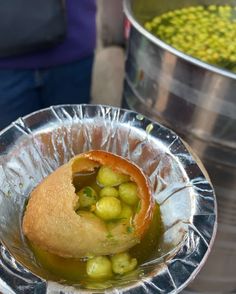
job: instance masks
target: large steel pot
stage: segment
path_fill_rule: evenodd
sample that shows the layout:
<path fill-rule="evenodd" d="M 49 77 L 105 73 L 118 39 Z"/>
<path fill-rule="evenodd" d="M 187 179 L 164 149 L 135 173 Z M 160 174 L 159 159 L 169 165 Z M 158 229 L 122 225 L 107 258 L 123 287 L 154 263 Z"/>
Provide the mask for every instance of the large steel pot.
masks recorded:
<path fill-rule="evenodd" d="M 169 126 L 185 138 L 202 159 L 208 170 L 215 186 L 219 204 L 219 229 L 215 248 L 202 272 L 191 286 L 189 291 L 199 293 L 236 293 L 236 280 L 235 276 L 236 268 L 236 219 L 235 215 L 236 203 L 235 193 L 236 187 L 236 75 L 226 70 L 212 66 L 176 50 L 151 34 L 142 27 L 144 23 L 157 15 L 173 9 L 201 4 L 236 4 L 236 1 L 186 0 L 159 1 L 154 0 L 124 0 L 124 10 L 130 26 L 128 32 L 126 66 L 123 100 L 123 106 L 135 110 L 160 121 Z"/>
<path fill-rule="evenodd" d="M 217 1 L 186 0 L 162 1 L 151 0 L 147 1 L 141 0 L 125 0 L 124 4 L 125 8 L 125 12 L 131 24 L 131 29 L 129 37 L 126 66 L 125 89 L 125 101 L 129 107 L 141 110 L 149 115 L 158 117 L 167 124 L 177 124 L 179 132 L 186 133 L 190 133 L 199 138 L 213 141 L 221 144 L 223 139 L 225 145 L 232 148 L 236 148 L 236 74 L 207 64 L 189 56 L 184 54 L 163 42 L 144 29 L 142 25 L 156 15 L 169 10 L 191 5 L 202 4 L 217 3 Z M 231 2 L 230 0 L 223 3 Z"/>

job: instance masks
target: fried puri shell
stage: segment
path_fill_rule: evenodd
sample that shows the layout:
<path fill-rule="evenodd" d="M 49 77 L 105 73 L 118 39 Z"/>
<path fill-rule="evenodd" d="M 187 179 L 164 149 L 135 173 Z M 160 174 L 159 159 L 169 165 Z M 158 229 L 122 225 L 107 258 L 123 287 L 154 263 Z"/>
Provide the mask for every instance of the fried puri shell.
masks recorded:
<path fill-rule="evenodd" d="M 73 158 L 66 164 L 60 167 L 54 172 L 47 177 L 32 191 L 23 219 L 23 232 L 28 239 L 33 243 L 50 252 L 65 257 L 84 257 L 90 255 L 108 255 L 113 254 L 127 250 L 139 242 L 148 228 L 152 218 L 154 207 L 154 202 L 151 196 L 151 192 L 146 178 L 140 169 L 129 161 L 121 157 L 105 151 L 96 150 L 81 154 Z M 78 200 L 73 183 L 73 174 L 79 172 L 92 171 L 96 168 L 103 165 L 106 165 L 115 171 L 130 176 L 130 180 L 136 183 L 138 187 L 138 193 L 141 203 L 140 208 L 133 218 L 133 231 L 127 230 L 128 224 L 121 221 L 119 224 L 108 227 L 105 222 L 92 213 L 84 211 L 78 214 L 74 211 Z"/>

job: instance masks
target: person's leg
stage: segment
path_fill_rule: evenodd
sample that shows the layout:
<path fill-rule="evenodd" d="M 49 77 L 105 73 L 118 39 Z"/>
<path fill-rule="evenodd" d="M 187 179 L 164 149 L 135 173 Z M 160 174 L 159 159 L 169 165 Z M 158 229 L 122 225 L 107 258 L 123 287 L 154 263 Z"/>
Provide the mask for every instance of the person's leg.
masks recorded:
<path fill-rule="evenodd" d="M 44 81 L 42 91 L 42 100 L 44 107 L 48 107 L 52 105 L 67 104 L 74 104 L 89 103 L 90 99 L 90 93 L 92 73 L 93 59 L 93 55 L 84 59 L 68 64 L 59 66 L 45 70 L 40 71 L 42 72 Z"/>
<path fill-rule="evenodd" d="M 0 129 L 2 129 L 18 118 L 39 109 L 41 107 L 37 91 L 35 87 L 34 71 L 28 70 L 9 70 L 1 69 L 0 72 Z"/>

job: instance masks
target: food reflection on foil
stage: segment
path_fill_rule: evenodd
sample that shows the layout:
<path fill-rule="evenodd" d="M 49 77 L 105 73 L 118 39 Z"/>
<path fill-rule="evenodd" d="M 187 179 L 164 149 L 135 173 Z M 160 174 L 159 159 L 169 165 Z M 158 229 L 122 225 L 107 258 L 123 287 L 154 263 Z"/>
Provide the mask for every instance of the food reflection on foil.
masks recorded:
<path fill-rule="evenodd" d="M 41 289 L 42 293 L 49 291 L 64 293 L 68 291 L 79 291 L 90 288 L 96 289 L 107 288 L 121 292 L 132 291 L 146 291 L 158 293 L 176 293 L 182 290 L 195 276 L 202 266 L 211 249 L 215 235 L 216 227 L 216 206 L 214 192 L 211 185 L 204 175 L 204 169 L 199 168 L 198 161 L 189 151 L 177 135 L 160 125 L 136 113 L 111 107 L 86 105 L 71 105 L 54 107 L 37 112 L 17 121 L 0 135 L 1 155 L 0 177 L 1 185 L 0 201 L 1 248 L 1 276 L 0 289 L 8 288 L 16 292 L 20 289 Z M 160 210 L 162 227 L 161 238 L 152 243 L 152 236 L 144 242 L 143 247 L 115 258 L 128 261 L 128 264 L 133 262 L 134 269 L 117 278 L 110 279 L 103 283 L 97 282 L 69 282 L 66 278 L 62 280 L 39 264 L 37 254 L 45 255 L 41 251 L 30 247 L 22 231 L 22 221 L 25 208 L 29 196 L 36 186 L 45 178 L 61 166 L 68 163 L 72 157 L 91 150 L 103 150 L 122 157 L 133 163 L 141 169 L 149 181 L 153 197 Z M 55 260 L 51 264 L 56 265 L 59 271 L 66 265 L 60 260 Z M 94 204 L 83 201 L 79 205 L 92 208 Z M 107 212 L 101 211 L 100 217 L 107 217 Z M 52 255 L 45 259 L 50 263 L 54 257 Z M 96 198 L 92 191 L 87 191 L 91 196 Z M 77 192 L 84 194 L 85 190 Z M 134 259 L 138 261 L 137 268 Z"/>

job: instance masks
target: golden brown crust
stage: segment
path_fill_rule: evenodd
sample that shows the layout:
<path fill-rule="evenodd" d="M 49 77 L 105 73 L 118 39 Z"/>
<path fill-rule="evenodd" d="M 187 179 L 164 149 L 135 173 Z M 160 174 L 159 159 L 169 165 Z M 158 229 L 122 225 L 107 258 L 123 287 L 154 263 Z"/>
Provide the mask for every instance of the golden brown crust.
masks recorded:
<path fill-rule="evenodd" d="M 151 221 L 154 206 L 147 180 L 139 168 L 123 158 L 107 152 L 101 151 L 92 151 L 78 155 L 73 158 L 66 164 L 62 166 L 42 181 L 32 192 L 25 213 L 23 220 L 23 232 L 30 241 L 55 254 L 66 257 L 81 257 L 89 254 L 100 255 L 112 254 L 126 250 L 135 245 L 146 231 Z M 100 165 L 106 165 L 117 171 L 131 176 L 131 178 L 138 186 L 141 203 L 141 209 L 136 215 L 134 219 L 134 225 L 135 231 L 128 234 L 124 225 L 116 226 L 108 232 L 107 225 L 92 213 L 82 213 L 79 216 L 74 210 L 78 197 L 75 193 L 75 189 L 72 183 L 72 177 L 73 173 L 87 170 L 92 170 Z"/>

